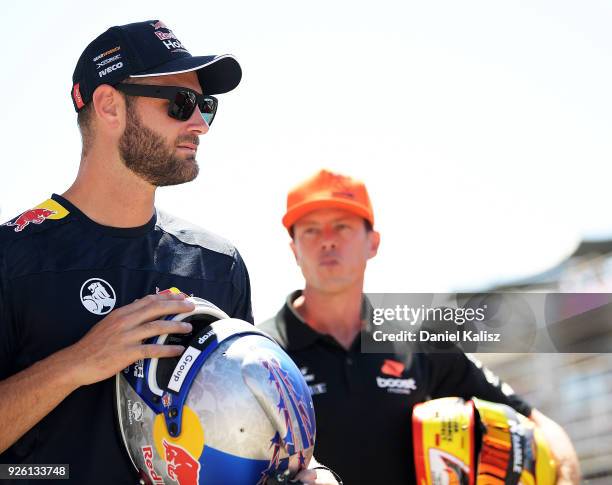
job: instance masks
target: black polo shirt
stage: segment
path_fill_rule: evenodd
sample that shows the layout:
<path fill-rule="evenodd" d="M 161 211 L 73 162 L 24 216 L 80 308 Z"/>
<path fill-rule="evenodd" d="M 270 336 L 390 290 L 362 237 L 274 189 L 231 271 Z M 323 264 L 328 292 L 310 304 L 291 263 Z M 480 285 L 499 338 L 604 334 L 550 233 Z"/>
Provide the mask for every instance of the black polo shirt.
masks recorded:
<path fill-rule="evenodd" d="M 439 354 L 421 353 L 402 354 L 390 347 L 386 353 L 370 354 L 360 352 L 360 335 L 347 351 L 333 337 L 316 332 L 303 321 L 293 308 L 292 303 L 302 292 L 298 290 L 289 296 L 284 306 L 275 317 L 260 324 L 260 328 L 275 338 L 297 364 L 310 388 L 315 407 L 317 429 L 315 455 L 318 460 L 338 472 L 346 485 L 361 484 L 402 484 L 415 483 L 411 425 L 412 408 L 416 404 L 432 398 L 458 396 L 468 399 L 474 396 L 507 404 L 528 417 L 532 408 L 512 392 L 510 388 L 472 358 L 460 352 Z"/>

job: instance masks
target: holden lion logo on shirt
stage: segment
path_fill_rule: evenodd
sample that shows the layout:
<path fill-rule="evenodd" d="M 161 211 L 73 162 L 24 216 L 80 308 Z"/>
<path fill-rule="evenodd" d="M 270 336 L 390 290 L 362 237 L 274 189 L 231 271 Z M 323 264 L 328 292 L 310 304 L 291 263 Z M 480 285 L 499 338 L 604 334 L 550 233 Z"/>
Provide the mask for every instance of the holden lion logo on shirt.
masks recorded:
<path fill-rule="evenodd" d="M 104 315 L 109 313 L 114 308 L 116 301 L 116 295 L 114 290 L 110 284 L 104 280 L 99 278 L 91 278 L 84 282 L 80 291 L 81 301 L 85 308 L 90 312 L 97 315 Z"/>

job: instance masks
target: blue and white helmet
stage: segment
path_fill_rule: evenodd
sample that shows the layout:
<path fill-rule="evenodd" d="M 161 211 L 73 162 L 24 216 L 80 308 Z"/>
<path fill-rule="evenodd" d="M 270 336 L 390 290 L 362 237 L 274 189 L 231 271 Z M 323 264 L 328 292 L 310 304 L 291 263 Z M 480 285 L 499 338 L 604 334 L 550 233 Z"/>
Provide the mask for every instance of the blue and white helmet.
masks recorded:
<path fill-rule="evenodd" d="M 186 349 L 180 357 L 138 361 L 116 376 L 116 409 L 121 435 L 130 458 L 140 475 L 142 484 L 190 485 L 235 484 L 259 484 L 288 470 L 291 476 L 307 466 L 313 454 L 315 438 L 315 415 L 309 390 L 300 372 L 288 355 L 268 336 L 249 323 L 230 317 L 206 300 L 191 298 L 197 307 L 193 312 L 166 317 L 171 320 L 189 321 L 195 327 L 189 335 L 165 335 L 151 339 L 147 343 L 167 343 L 184 345 Z"/>

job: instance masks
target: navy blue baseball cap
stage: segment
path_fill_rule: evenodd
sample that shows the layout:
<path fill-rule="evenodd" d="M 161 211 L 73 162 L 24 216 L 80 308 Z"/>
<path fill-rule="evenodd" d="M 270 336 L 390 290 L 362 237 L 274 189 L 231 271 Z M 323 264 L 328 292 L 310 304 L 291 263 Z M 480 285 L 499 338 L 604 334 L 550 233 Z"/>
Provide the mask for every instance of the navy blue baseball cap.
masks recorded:
<path fill-rule="evenodd" d="M 242 72 L 238 61 L 231 55 L 192 56 L 171 30 L 160 20 L 149 20 L 110 28 L 90 43 L 81 55 L 73 74 L 73 84 L 71 95 L 75 109 L 78 113 L 91 99 L 94 91 L 101 84 L 115 85 L 129 78 L 159 76 L 196 71 L 204 94 L 222 94 L 235 88 L 241 80 Z"/>

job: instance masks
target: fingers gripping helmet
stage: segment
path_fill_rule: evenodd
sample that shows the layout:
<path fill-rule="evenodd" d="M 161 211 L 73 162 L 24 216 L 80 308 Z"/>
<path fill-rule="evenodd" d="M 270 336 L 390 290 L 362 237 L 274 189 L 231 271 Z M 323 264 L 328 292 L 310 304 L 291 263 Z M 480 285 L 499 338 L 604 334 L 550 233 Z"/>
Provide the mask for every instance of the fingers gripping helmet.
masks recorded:
<path fill-rule="evenodd" d="M 193 312 L 167 317 L 167 319 L 192 322 L 193 330 L 189 335 L 165 335 L 152 339 L 148 343 L 182 344 L 186 349 L 180 357 L 138 361 L 116 376 L 116 412 L 122 439 L 130 458 L 140 475 L 142 484 L 191 485 L 226 484 L 263 484 L 268 477 L 275 477 L 288 470 L 292 475 L 308 465 L 314 449 L 315 431 L 314 409 L 308 388 L 299 370 L 283 350 L 268 336 L 249 323 L 229 317 L 209 302 L 196 298 L 191 299 L 197 305 Z"/>

